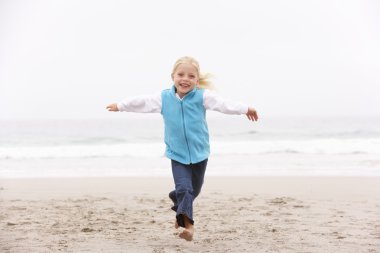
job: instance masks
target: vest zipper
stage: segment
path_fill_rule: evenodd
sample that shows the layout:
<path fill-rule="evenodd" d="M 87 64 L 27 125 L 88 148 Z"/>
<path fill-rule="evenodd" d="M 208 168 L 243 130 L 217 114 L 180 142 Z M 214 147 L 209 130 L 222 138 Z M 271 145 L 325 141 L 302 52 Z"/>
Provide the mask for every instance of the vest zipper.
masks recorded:
<path fill-rule="evenodd" d="M 191 155 L 188 141 L 186 133 L 185 120 L 184 116 L 183 101 L 180 101 L 181 105 L 182 114 L 182 118 L 184 133 L 185 138 L 187 147 L 188 149 L 190 161 L 190 165 L 192 162 Z"/>

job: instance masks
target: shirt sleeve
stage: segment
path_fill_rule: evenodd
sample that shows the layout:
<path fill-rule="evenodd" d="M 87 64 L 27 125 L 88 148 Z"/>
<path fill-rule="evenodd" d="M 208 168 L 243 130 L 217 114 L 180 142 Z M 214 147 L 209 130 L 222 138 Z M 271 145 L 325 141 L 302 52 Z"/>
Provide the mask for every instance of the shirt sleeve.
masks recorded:
<path fill-rule="evenodd" d="M 116 104 L 119 110 L 120 111 L 130 112 L 147 113 L 161 113 L 162 103 L 161 93 L 156 93 L 158 94 L 150 95 L 144 95 L 132 97 L 124 100 Z"/>
<path fill-rule="evenodd" d="M 203 99 L 204 106 L 207 110 L 211 110 L 216 111 L 227 114 L 246 114 L 248 111 L 248 106 L 244 104 L 232 101 L 229 101 L 224 99 L 214 92 L 205 89 Z"/>

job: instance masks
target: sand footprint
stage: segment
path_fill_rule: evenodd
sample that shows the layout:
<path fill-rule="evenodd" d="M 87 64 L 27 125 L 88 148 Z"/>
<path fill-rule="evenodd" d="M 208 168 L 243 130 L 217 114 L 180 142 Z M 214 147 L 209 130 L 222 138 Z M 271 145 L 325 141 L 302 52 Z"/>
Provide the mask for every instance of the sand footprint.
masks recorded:
<path fill-rule="evenodd" d="M 294 199 L 287 197 L 276 197 L 276 198 L 269 200 L 269 202 L 268 203 L 272 205 L 285 205 L 294 200 Z"/>
<path fill-rule="evenodd" d="M 165 253 L 165 252 L 164 248 L 160 247 L 161 248 L 154 248 L 152 252 L 153 253 Z"/>

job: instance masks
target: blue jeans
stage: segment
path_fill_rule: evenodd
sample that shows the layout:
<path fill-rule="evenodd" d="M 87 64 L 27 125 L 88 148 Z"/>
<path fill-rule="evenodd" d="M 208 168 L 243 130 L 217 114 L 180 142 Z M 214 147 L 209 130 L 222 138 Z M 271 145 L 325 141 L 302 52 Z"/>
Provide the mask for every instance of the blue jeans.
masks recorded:
<path fill-rule="evenodd" d="M 178 225 L 185 228 L 185 225 L 183 217 L 184 215 L 190 220 L 191 224 L 194 224 L 193 215 L 193 203 L 194 199 L 198 196 L 201 190 L 204 181 L 204 177 L 208 159 L 203 161 L 195 164 L 186 165 L 173 160 L 171 160 L 172 172 L 175 184 L 175 190 L 169 193 L 169 198 L 173 201 L 174 205 L 171 209 L 176 212 L 176 217 Z"/>

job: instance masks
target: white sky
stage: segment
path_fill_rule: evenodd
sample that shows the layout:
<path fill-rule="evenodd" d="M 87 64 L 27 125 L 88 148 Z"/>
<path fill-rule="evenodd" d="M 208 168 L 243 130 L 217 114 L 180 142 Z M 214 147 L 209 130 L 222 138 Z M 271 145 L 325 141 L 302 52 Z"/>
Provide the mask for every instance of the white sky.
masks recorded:
<path fill-rule="evenodd" d="M 369 1 L 310 1 L 306 0 L 292 1 L 275 0 L 257 1 L 194 0 L 190 1 L 166 0 L 112 1 L 80 0 L 40 1 L 0 0 L 0 119 L 79 118 L 107 118 L 111 114 L 104 109 L 106 105 L 134 95 L 155 93 L 171 86 L 170 71 L 176 59 L 187 54 L 198 59 L 204 72 L 210 72 L 215 76 L 214 81 L 219 93 L 225 97 L 250 104 L 256 108 L 261 116 L 380 116 L 380 1 Z"/>

